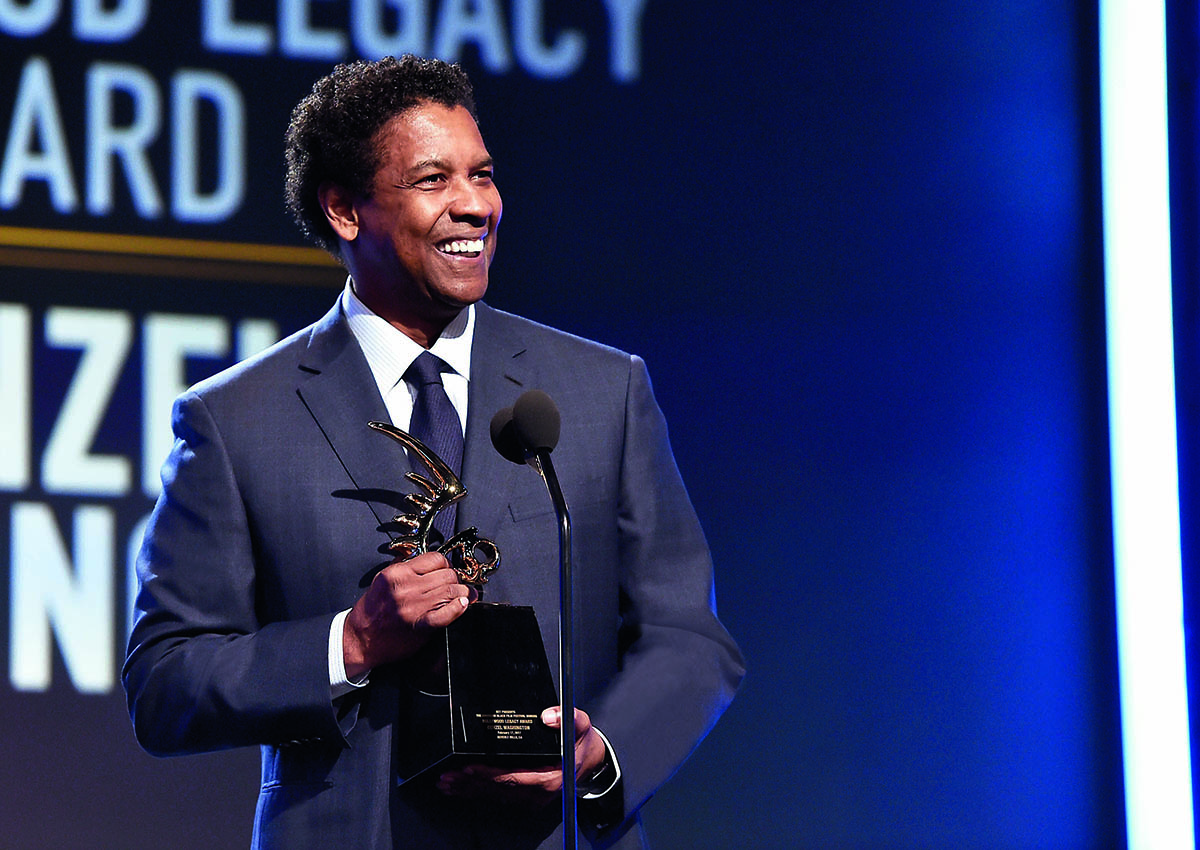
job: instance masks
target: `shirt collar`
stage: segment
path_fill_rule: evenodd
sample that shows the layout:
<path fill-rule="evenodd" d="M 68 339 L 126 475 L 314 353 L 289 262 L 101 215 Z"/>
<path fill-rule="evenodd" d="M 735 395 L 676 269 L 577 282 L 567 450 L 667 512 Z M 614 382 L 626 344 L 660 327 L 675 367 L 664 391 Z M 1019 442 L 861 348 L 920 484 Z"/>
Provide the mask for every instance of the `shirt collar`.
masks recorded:
<path fill-rule="evenodd" d="M 352 332 L 363 351 L 381 393 L 384 397 L 402 379 L 405 372 L 424 349 L 404 333 L 370 310 L 358 297 L 353 289 L 352 280 L 348 277 L 340 302 Z M 475 315 L 474 305 L 469 305 L 452 320 L 429 350 L 443 360 L 457 374 L 469 382 L 471 352 Z"/>

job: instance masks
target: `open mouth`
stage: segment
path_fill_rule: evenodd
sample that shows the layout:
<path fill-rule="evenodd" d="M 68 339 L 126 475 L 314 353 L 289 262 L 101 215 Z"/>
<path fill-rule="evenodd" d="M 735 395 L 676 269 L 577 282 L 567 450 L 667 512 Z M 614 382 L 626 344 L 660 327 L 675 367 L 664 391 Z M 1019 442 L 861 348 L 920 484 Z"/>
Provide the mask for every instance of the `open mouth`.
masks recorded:
<path fill-rule="evenodd" d="M 437 250 L 443 254 L 468 257 L 477 257 L 483 252 L 486 236 L 474 239 L 458 239 L 445 241 L 437 245 Z"/>

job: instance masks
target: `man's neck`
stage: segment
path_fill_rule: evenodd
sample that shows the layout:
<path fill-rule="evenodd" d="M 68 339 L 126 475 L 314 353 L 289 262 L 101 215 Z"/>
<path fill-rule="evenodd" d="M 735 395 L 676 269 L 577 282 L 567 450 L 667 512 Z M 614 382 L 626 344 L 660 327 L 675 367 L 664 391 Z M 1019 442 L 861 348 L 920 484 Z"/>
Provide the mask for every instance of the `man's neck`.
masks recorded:
<path fill-rule="evenodd" d="M 392 300 L 376 297 L 374 293 L 366 292 L 351 277 L 351 285 L 355 294 L 366 307 L 418 344 L 427 350 L 431 348 L 447 327 L 461 311 L 447 307 L 444 315 L 422 315 L 421 311 L 414 309 L 405 309 L 405 305 L 397 305 Z"/>

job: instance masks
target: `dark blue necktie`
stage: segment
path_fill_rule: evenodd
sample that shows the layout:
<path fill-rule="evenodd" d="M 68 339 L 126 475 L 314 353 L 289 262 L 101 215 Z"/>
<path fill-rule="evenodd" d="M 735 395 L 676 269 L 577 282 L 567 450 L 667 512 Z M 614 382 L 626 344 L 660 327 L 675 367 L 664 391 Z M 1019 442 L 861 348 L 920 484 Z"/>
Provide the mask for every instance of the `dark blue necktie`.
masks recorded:
<path fill-rule="evenodd" d="M 416 390 L 409 430 L 411 435 L 422 442 L 448 465 L 457 475 L 461 475 L 463 436 L 458 414 L 446 393 L 441 378 L 441 371 L 450 369 L 440 358 L 427 351 L 420 354 L 404 374 L 404 380 Z M 457 505 L 453 504 L 443 509 L 435 518 L 434 526 L 446 540 L 453 535 Z M 432 474 L 418 458 L 412 457 L 410 461 L 413 471 L 429 479 Z"/>

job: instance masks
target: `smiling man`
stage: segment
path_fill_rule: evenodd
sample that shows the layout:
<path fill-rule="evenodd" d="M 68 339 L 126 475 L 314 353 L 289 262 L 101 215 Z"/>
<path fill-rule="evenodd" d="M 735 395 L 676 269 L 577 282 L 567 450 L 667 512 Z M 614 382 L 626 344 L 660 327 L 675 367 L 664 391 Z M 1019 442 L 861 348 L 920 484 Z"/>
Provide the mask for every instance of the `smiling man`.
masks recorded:
<path fill-rule="evenodd" d="M 492 161 L 472 116 L 465 106 L 430 102 L 415 106 L 389 120 L 376 134 L 379 167 L 370 186 L 354 190 L 337 182 L 325 181 L 316 190 L 327 221 L 338 238 L 338 250 L 351 273 L 356 294 L 370 309 L 420 344 L 428 348 L 460 310 L 484 297 L 503 205 L 493 179 Z"/>
<path fill-rule="evenodd" d="M 674 462 L 643 363 L 637 358 L 490 308 L 484 303 L 502 210 L 491 158 L 476 125 L 470 83 L 457 66 L 409 57 L 339 66 L 296 107 L 288 134 L 288 202 L 306 233 L 340 259 L 350 273 L 345 289 L 327 316 L 261 355 L 191 389 L 175 403 L 176 439 L 139 560 L 140 593 L 124 678 L 137 739 L 151 753 L 167 755 L 260 744 L 264 767 L 253 840 L 256 848 L 549 848 L 563 845 L 558 764 L 523 769 L 477 763 L 403 783 L 396 767 L 427 732 L 412 720 L 421 650 L 476 598 L 437 552 L 379 563 L 383 531 L 404 482 L 394 449 L 365 425 L 381 419 L 407 430 L 429 415 L 425 389 L 436 384 L 469 497 L 457 505 L 457 529 L 478 526 L 504 551 L 505 567 L 488 583 L 489 598 L 534 607 L 553 659 L 557 592 L 557 525 L 541 482 L 492 450 L 490 417 L 530 387 L 544 389 L 559 401 L 564 417 L 555 467 L 572 506 L 576 592 L 576 728 L 580 826 L 595 846 L 642 847 L 639 807 L 672 775 L 730 701 L 744 670 L 737 648 L 715 616 L 709 553 Z M 545 706 L 542 723 L 559 725 L 557 706 Z"/>

